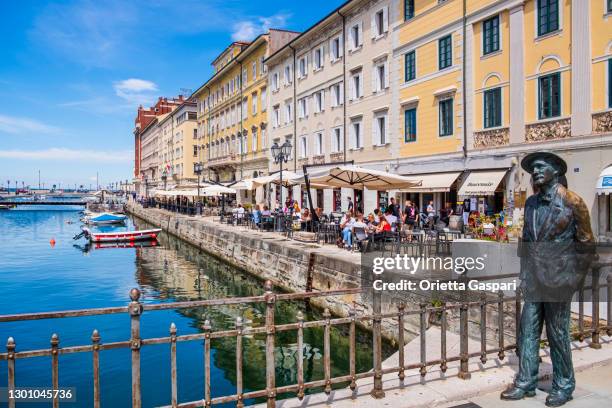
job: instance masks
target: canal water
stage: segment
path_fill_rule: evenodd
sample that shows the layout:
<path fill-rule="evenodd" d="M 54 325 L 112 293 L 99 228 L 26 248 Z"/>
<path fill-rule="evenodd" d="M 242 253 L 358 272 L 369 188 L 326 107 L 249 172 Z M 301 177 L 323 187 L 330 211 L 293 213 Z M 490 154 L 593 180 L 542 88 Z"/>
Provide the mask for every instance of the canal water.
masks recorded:
<path fill-rule="evenodd" d="M 63 207 L 23 207 L 8 211 L 0 211 L 0 314 L 52 311 L 125 305 L 129 302 L 128 291 L 137 286 L 142 292 L 141 302 L 156 303 L 263 294 L 263 282 L 213 258 L 180 240 L 161 234 L 158 246 L 141 248 L 89 248 L 83 239 L 75 242 L 72 237 L 80 232 L 79 208 Z M 0 323 L 0 349 L 10 336 L 14 337 L 17 351 L 48 348 L 53 332 L 58 334 L 61 347 L 90 344 L 93 330 L 98 329 L 103 343 L 128 340 L 130 336 L 129 315 L 113 315 L 7 323 Z M 140 320 L 142 338 L 168 336 L 170 323 L 175 323 L 179 335 L 202 332 L 204 320 L 209 319 L 214 330 L 233 328 L 237 316 L 242 316 L 246 326 L 260 326 L 264 320 L 264 305 L 249 305 L 145 312 Z M 141 349 L 143 406 L 148 407 L 171 404 L 170 361 L 169 344 L 145 347 Z M 131 403 L 131 370 L 129 349 L 102 351 L 100 355 L 102 407 L 129 407 Z M 203 398 L 204 374 L 203 341 L 179 342 L 177 347 L 179 403 Z M 59 385 L 76 389 L 76 402 L 63 405 L 71 407 L 91 407 L 93 397 L 92 353 L 60 355 L 59 362 Z M 234 394 L 236 385 L 235 358 L 235 339 L 212 340 L 212 397 Z M 265 337 L 257 335 L 243 340 L 245 391 L 265 388 Z M 277 385 L 296 383 L 297 340 L 295 331 L 277 333 L 275 355 Z M 51 387 L 51 362 L 49 357 L 16 360 L 16 383 L 18 387 Z M 323 333 L 321 329 L 305 329 L 304 350 L 305 381 L 323 379 Z M 332 376 L 348 374 L 348 328 L 332 328 L 331 337 Z M 276 324 L 294 322 L 297 311 L 302 311 L 309 320 L 321 318 L 321 310 L 312 310 L 304 302 L 278 302 Z M 366 371 L 372 368 L 371 334 L 358 330 L 356 370 Z M 0 388 L 7 385 L 7 361 L 0 361 Z M 131 220 L 123 229 L 146 228 L 142 221 Z M 47 406 L 51 404 L 26 404 L 30 407 Z M 384 356 L 393 351 L 385 344 Z"/>

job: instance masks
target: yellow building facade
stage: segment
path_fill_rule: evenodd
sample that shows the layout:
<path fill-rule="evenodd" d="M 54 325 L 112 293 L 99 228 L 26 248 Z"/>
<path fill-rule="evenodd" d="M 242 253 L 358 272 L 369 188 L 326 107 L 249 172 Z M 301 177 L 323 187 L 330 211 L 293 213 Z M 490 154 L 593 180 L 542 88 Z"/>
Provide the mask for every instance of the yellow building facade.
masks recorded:
<path fill-rule="evenodd" d="M 212 180 L 223 182 L 230 182 L 268 173 L 267 111 L 267 72 L 264 61 L 272 50 L 283 45 L 297 34 L 289 31 L 271 29 L 268 33 L 260 35 L 250 43 L 238 42 L 232 43 L 213 63 L 215 74 L 192 95 L 198 102 L 198 130 L 200 145 L 199 159 L 203 164 L 206 176 Z"/>

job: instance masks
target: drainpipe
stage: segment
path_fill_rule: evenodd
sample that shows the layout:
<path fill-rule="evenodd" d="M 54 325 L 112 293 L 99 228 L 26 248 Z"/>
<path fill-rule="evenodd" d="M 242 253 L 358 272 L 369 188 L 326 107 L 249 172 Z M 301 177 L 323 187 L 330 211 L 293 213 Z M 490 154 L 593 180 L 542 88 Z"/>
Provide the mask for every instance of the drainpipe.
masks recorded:
<path fill-rule="evenodd" d="M 346 16 L 344 15 L 338 10 L 337 12 L 342 18 L 342 36 L 343 56 L 342 54 L 343 62 L 343 161 L 346 162 L 347 160 L 347 93 L 346 68 L 347 70 L 346 59 L 347 55 L 346 50 Z"/>
<path fill-rule="evenodd" d="M 293 75 L 292 83 L 293 91 L 293 132 L 294 136 L 293 149 L 294 172 L 297 172 L 297 98 L 297 93 L 296 58 L 296 50 L 293 46 L 289 45 L 289 47 L 292 51 L 293 61 L 292 75 Z"/>
<path fill-rule="evenodd" d="M 466 64 L 467 66 L 466 59 L 467 55 L 466 48 L 467 43 L 466 36 L 466 26 L 467 22 L 466 13 L 466 4 L 467 0 L 463 0 L 462 15 L 462 91 L 463 121 L 463 150 L 464 164 L 467 158 L 468 149 L 467 144 L 467 113 L 466 104 L 467 100 L 466 91 Z"/>

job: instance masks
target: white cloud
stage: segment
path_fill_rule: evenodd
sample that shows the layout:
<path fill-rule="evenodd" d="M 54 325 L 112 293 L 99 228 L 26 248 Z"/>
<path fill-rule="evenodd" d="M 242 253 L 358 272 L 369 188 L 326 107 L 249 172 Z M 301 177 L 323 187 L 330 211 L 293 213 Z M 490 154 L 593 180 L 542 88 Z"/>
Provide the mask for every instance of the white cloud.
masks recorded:
<path fill-rule="evenodd" d="M 116 95 L 128 102 L 134 104 L 146 104 L 152 100 L 155 96 L 154 94 L 158 89 L 157 85 L 153 82 L 146 80 L 134 78 L 124 80 L 115 82 L 113 85 Z"/>
<path fill-rule="evenodd" d="M 258 35 L 266 32 L 271 28 L 284 28 L 290 16 L 287 14 L 281 13 L 266 17 L 257 17 L 255 21 L 251 20 L 245 20 L 237 22 L 233 27 L 232 39 L 235 41 L 251 41 Z"/>
<path fill-rule="evenodd" d="M 0 158 L 9 159 L 32 160 L 74 161 L 91 162 L 122 163 L 127 163 L 133 161 L 133 152 L 128 150 L 118 151 L 108 151 L 80 150 L 65 148 L 49 148 L 51 149 L 26 151 L 24 150 L 0 150 Z"/>
<path fill-rule="evenodd" d="M 15 134 L 34 133 L 43 133 L 48 134 L 60 132 L 60 129 L 54 126 L 49 125 L 30 118 L 9 116 L 0 114 L 0 132 Z"/>

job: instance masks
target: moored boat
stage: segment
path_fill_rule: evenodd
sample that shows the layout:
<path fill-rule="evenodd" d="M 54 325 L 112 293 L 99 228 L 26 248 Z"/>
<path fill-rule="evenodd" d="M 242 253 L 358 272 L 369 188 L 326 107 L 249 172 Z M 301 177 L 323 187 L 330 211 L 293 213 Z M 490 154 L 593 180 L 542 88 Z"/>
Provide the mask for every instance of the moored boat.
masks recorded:
<path fill-rule="evenodd" d="M 83 223 L 100 225 L 117 224 L 123 223 L 127 220 L 127 216 L 123 214 L 103 213 L 93 214 L 87 215 L 82 219 Z"/>
<path fill-rule="evenodd" d="M 84 235 L 89 241 L 98 243 L 105 242 L 132 242 L 139 241 L 156 240 L 158 235 L 163 230 L 159 229 L 153 229 L 136 231 L 114 232 L 103 233 L 93 232 L 88 228 L 84 227 L 82 230 Z"/>

